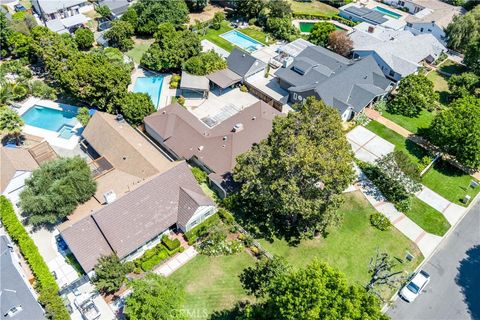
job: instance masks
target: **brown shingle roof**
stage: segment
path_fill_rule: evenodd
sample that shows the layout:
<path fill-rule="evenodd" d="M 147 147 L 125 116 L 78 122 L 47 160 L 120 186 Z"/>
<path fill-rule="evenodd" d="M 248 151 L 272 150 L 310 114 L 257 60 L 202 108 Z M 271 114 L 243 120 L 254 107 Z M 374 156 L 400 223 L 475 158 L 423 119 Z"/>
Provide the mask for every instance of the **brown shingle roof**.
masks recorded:
<path fill-rule="evenodd" d="M 0 147 L 0 151 L 1 181 L 1 191 L 3 192 L 17 171 L 28 171 L 30 172 L 38 168 L 38 164 L 30 153 L 27 149 L 19 148 L 12 148 Z"/>
<path fill-rule="evenodd" d="M 101 112 L 96 112 L 90 120 L 82 135 L 88 142 L 100 155 L 104 156 L 112 163 L 114 167 L 135 176 L 142 178 L 147 178 L 164 171 L 171 167 L 172 163 L 164 156 L 148 141 L 127 123 L 117 121 L 114 115 Z"/>
<path fill-rule="evenodd" d="M 213 171 L 215 180 L 220 180 L 234 168 L 237 156 L 242 153 L 248 151 L 253 143 L 257 143 L 266 138 L 271 131 L 273 118 L 281 113 L 263 101 L 259 101 L 213 127 L 209 127 L 187 110 L 175 103 L 145 118 L 145 129 L 154 136 L 160 136 L 163 140 L 162 142 L 176 154 L 185 159 L 189 159 L 195 156 Z M 243 124 L 243 130 L 234 133 L 233 129 L 236 124 Z"/>

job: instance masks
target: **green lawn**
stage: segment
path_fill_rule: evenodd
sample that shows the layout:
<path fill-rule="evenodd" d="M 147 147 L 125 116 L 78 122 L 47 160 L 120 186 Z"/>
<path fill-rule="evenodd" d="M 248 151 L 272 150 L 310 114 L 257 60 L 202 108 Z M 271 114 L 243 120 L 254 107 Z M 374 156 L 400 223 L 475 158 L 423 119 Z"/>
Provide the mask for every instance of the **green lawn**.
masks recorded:
<path fill-rule="evenodd" d="M 469 70 L 467 68 L 463 65 L 456 63 L 456 62 L 449 59 L 448 58 L 445 62 L 440 65 L 440 70 L 449 74 L 454 75 L 460 74 Z"/>
<path fill-rule="evenodd" d="M 206 33 L 202 38 L 202 39 L 206 39 L 210 41 L 229 52 L 231 52 L 234 48 L 234 46 L 228 41 L 220 37 L 220 35 L 233 29 L 229 26 L 228 22 L 223 22 L 220 29 L 219 30 L 211 29 L 213 28 L 208 28 Z"/>
<path fill-rule="evenodd" d="M 243 269 L 255 263 L 255 259 L 245 252 L 236 255 L 228 256 L 211 257 L 199 255 L 171 275 L 170 278 L 186 291 L 186 301 L 184 307 L 187 313 L 191 315 L 195 315 L 195 319 L 207 319 L 210 314 L 214 311 L 218 311 L 230 308 L 238 301 L 247 298 L 239 280 L 239 275 Z"/>
<path fill-rule="evenodd" d="M 139 64 L 142 56 L 147 51 L 150 46 L 154 41 L 154 39 L 135 39 L 135 44 L 133 48 L 126 53 L 135 63 Z"/>
<path fill-rule="evenodd" d="M 239 31 L 260 42 L 265 45 L 273 44 L 276 41 L 269 35 L 268 35 L 259 28 L 253 27 L 250 27 L 239 30 Z"/>
<path fill-rule="evenodd" d="M 402 151 L 408 155 L 414 163 L 422 167 L 421 159 L 428 154 L 427 151 L 413 142 L 407 139 L 390 129 L 381 124 L 376 121 L 370 121 L 366 126 L 366 128 L 388 141 L 395 145 L 395 148 Z"/>
<path fill-rule="evenodd" d="M 371 226 L 369 219 L 369 215 L 377 211 L 368 203 L 363 194 L 358 191 L 351 193 L 345 194 L 345 202 L 339 210 L 343 217 L 343 222 L 339 228 L 332 231 L 324 240 L 323 238 L 304 241 L 297 247 L 290 246 L 284 241 L 277 240 L 272 243 L 265 240 L 259 240 L 267 251 L 282 256 L 295 266 L 303 266 L 316 258 L 333 266 L 344 272 L 350 281 L 363 285 L 369 280 L 368 270 L 370 258 L 375 255 L 377 248 L 390 253 L 394 257 L 404 260 L 407 251 L 413 254 L 416 258 L 411 262 L 405 262 L 401 268 L 410 273 L 423 259 L 417 247 L 393 227 L 387 231 L 381 231 Z M 393 293 L 390 289 L 384 292 L 384 298 L 389 298 Z"/>
<path fill-rule="evenodd" d="M 419 129 L 428 128 L 433 119 L 435 115 L 435 112 L 431 112 L 426 110 L 422 110 L 418 117 L 413 118 L 397 114 L 393 114 L 386 111 L 382 111 L 382 116 L 396 123 L 406 129 L 414 133 L 417 133 Z"/>
<path fill-rule="evenodd" d="M 295 13 L 309 15 L 321 14 L 331 16 L 338 15 L 339 10 L 329 5 L 316 0 L 310 1 L 300 1 L 290 0 L 291 7 L 293 12 Z"/>
<path fill-rule="evenodd" d="M 459 205 L 464 205 L 460 200 L 464 198 L 465 195 L 469 195 L 473 198 L 480 192 L 480 187 L 473 189 L 469 187 L 470 183 L 474 178 L 446 162 L 444 161 L 438 161 L 422 178 L 422 183 L 429 188 L 441 195 L 448 200 Z"/>
<path fill-rule="evenodd" d="M 434 86 L 434 90 L 440 92 L 444 91 L 448 91 L 448 76 L 439 73 L 435 70 L 427 74 L 427 78 L 431 80 L 433 82 Z"/>
<path fill-rule="evenodd" d="M 443 215 L 443 214 L 433 208 L 419 199 L 413 196 L 412 203 L 412 209 L 404 214 L 412 220 L 423 229 L 428 232 L 436 235 L 443 236 L 447 232 L 450 227 L 449 223 Z"/>

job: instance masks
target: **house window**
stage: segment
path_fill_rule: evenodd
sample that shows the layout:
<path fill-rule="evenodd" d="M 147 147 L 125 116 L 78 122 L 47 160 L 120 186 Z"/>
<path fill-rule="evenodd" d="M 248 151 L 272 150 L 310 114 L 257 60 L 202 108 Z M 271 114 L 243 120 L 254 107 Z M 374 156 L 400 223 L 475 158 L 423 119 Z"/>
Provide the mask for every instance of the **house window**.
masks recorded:
<path fill-rule="evenodd" d="M 412 27 L 412 24 L 411 23 L 407 23 L 407 27 Z"/>
<path fill-rule="evenodd" d="M 398 1 L 398 5 L 403 7 L 405 4 L 405 2 L 403 1 Z"/>
<path fill-rule="evenodd" d="M 423 32 L 424 30 L 424 28 L 420 28 L 420 32 Z"/>
<path fill-rule="evenodd" d="M 298 95 L 298 100 L 301 101 L 303 100 L 303 97 L 300 95 Z"/>
<path fill-rule="evenodd" d="M 392 70 L 391 71 L 390 69 L 389 76 L 393 77 L 395 74 L 396 73 Z"/>
<path fill-rule="evenodd" d="M 433 31 L 431 29 L 427 29 L 428 33 L 429 32 Z"/>

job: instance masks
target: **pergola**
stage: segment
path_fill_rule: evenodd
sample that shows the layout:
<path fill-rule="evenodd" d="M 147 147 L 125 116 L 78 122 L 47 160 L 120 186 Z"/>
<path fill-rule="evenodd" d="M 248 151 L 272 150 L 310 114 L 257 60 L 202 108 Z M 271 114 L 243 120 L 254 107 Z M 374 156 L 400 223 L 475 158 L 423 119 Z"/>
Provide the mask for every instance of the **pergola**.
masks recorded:
<path fill-rule="evenodd" d="M 182 71 L 180 84 L 180 88 L 182 91 L 182 93 L 185 97 L 185 93 L 188 93 L 188 91 L 201 94 L 203 98 L 208 97 L 209 87 L 209 79 L 204 76 L 200 76 L 192 75 L 186 72 Z"/>

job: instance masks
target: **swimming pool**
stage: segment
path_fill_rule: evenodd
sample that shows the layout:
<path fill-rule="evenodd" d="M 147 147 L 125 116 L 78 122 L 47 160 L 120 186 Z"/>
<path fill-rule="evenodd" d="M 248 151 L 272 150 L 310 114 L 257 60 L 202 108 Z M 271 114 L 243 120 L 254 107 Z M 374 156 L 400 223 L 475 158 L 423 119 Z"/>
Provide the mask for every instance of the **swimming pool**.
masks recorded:
<path fill-rule="evenodd" d="M 134 87 L 133 91 L 137 93 L 147 93 L 150 97 L 156 109 L 158 106 L 160 101 L 160 97 L 163 81 L 163 77 L 159 76 L 153 77 L 141 77 L 137 78 Z"/>
<path fill-rule="evenodd" d="M 64 108 L 61 110 L 45 107 L 38 105 L 33 105 L 30 109 L 25 112 L 21 117 L 27 125 L 28 125 L 56 132 L 58 133 L 58 137 L 65 139 L 71 138 L 74 134 L 73 129 L 79 122 L 76 118 L 76 112 L 71 108 Z"/>
<path fill-rule="evenodd" d="M 384 8 L 379 6 L 375 6 L 377 7 L 373 8 L 374 10 L 386 15 L 387 15 L 393 18 L 398 19 L 402 16 L 399 14 Z"/>
<path fill-rule="evenodd" d="M 316 23 L 317 22 L 300 22 L 299 24 L 299 28 L 302 33 L 310 33 Z M 336 30 L 343 31 L 347 31 L 346 29 L 342 28 L 335 24 L 332 24 L 335 26 Z"/>
<path fill-rule="evenodd" d="M 232 30 L 230 31 L 225 33 L 219 36 L 235 45 L 249 52 L 253 52 L 263 47 L 263 45 L 259 42 L 248 36 L 236 30 Z"/>

